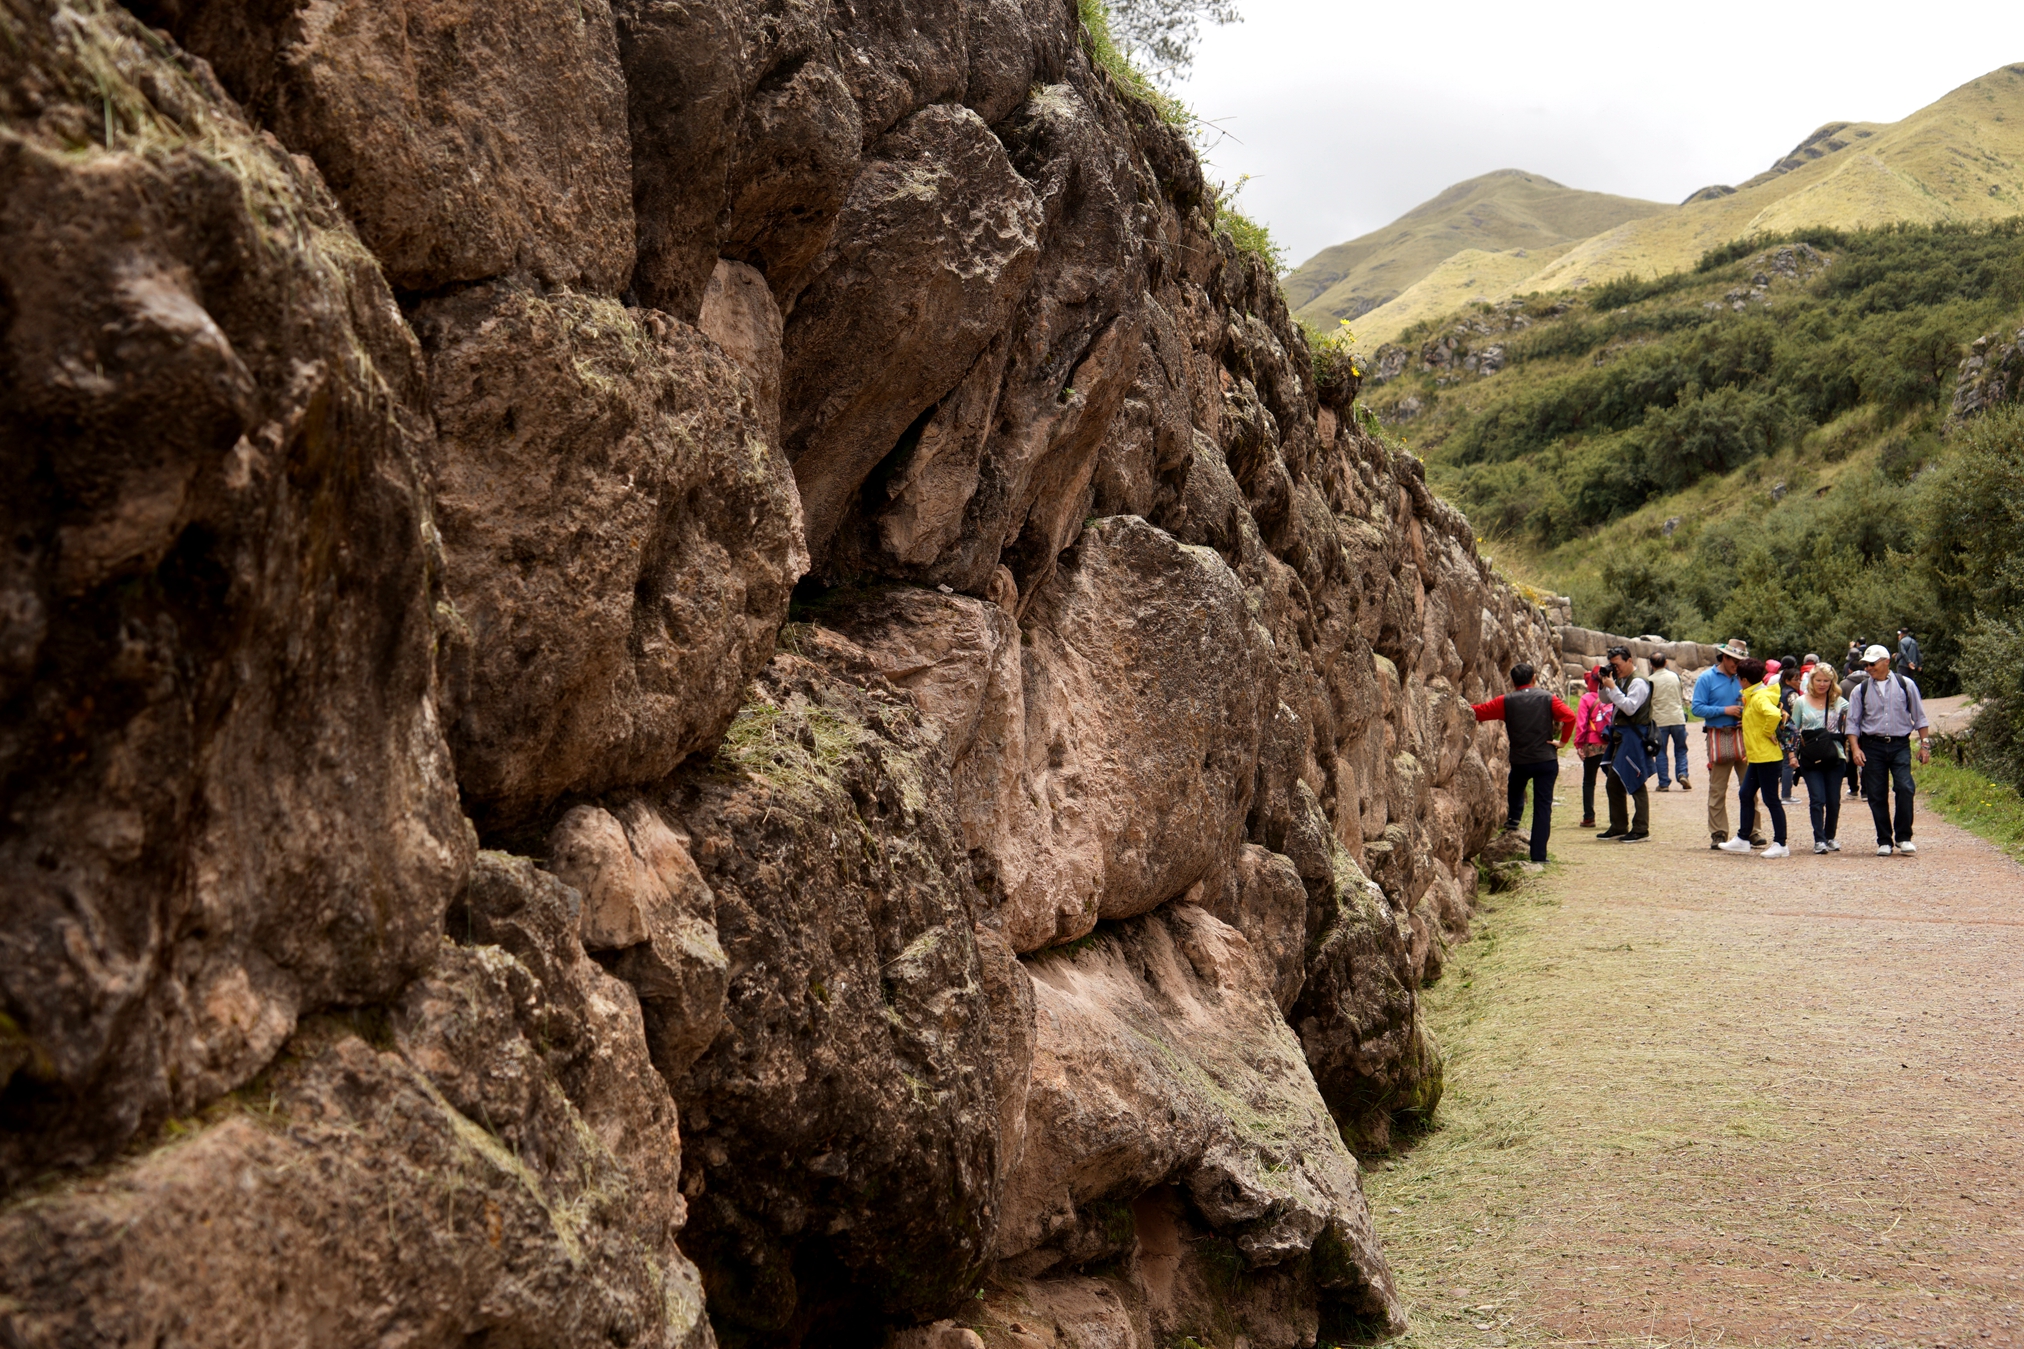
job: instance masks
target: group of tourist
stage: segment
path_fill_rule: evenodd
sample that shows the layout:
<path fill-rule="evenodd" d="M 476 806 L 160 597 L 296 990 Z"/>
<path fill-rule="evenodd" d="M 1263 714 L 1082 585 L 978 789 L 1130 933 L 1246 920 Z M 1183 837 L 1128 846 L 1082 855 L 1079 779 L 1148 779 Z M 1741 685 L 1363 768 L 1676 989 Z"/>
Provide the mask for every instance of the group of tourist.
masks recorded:
<path fill-rule="evenodd" d="M 1587 672 L 1577 708 L 1535 685 L 1535 669 L 1523 662 L 1510 671 L 1514 691 L 1473 707 L 1477 721 L 1503 720 L 1510 740 L 1507 829 L 1520 830 L 1527 786 L 1534 792 L 1529 857 L 1535 866 L 1545 863 L 1559 751 L 1571 742 L 1583 763 L 1582 827 L 1594 827 L 1597 777 L 1604 782 L 1609 824 L 1596 838 L 1632 844 L 1650 838 L 1649 781 L 1656 777 L 1658 791 L 1691 790 L 1686 711 L 1704 723 L 1711 850 L 1789 858 L 1787 805 L 1796 805 L 1795 785 L 1805 785 L 1814 853 L 1838 852 L 1842 795 L 1866 798 L 1875 825 L 1877 856 L 1914 855 L 1912 761 L 1929 762 L 1930 731 L 1916 679 L 1923 662 L 1914 634 L 1901 628 L 1897 651 L 1852 640 L 1841 670 L 1813 655 L 1775 660 L 1753 659 L 1745 642 L 1733 639 L 1717 649 L 1717 661 L 1688 690 L 1662 653 L 1649 658 L 1650 675 L 1640 674 L 1628 646 L 1610 646 L 1601 665 Z M 1730 831 L 1728 793 L 1733 780 L 1738 792 L 1737 829 Z"/>

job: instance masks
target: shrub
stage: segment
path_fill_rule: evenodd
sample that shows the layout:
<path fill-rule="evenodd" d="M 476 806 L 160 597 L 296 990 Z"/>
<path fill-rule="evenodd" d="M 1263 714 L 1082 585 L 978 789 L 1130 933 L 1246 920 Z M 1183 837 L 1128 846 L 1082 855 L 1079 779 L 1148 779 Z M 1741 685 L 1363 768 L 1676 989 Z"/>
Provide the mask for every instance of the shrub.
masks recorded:
<path fill-rule="evenodd" d="M 1971 422 L 1955 436 L 1955 461 L 1924 479 L 1925 561 L 1934 586 L 1934 630 L 1925 644 L 1941 651 L 1958 642 L 1961 683 L 1967 692 L 1985 703 L 1974 728 L 1975 756 L 1985 773 L 2024 788 L 2024 407 L 2012 405 Z"/>
<path fill-rule="evenodd" d="M 1586 294 L 1586 302 L 1591 310 L 1606 311 L 1626 306 L 1679 289 L 1689 278 L 1678 272 L 1651 278 L 1643 278 L 1628 272 L 1623 275 L 1591 287 Z"/>
<path fill-rule="evenodd" d="M 1677 492 L 1709 473 L 1727 472 L 1769 452 L 1783 440 L 1791 418 L 1781 398 L 1761 392 L 1743 392 L 1732 383 L 1706 396 L 1690 386 L 1672 408 L 1649 408 L 1636 444 L 1650 488 L 1658 492 Z"/>
<path fill-rule="evenodd" d="M 1678 567 L 1646 553 L 1608 562 L 1602 567 L 1600 591 L 1592 610 L 1597 630 L 1631 635 L 1658 634 L 1678 640 L 1691 624 L 1690 607 L 1684 601 L 1674 578 Z"/>
<path fill-rule="evenodd" d="M 1239 251 L 1255 258 L 1275 277 L 1286 269 L 1286 250 L 1273 239 L 1268 228 L 1243 213 L 1235 203 L 1250 175 L 1242 175 L 1232 187 L 1218 187 L 1215 198 L 1215 231 L 1228 238 Z"/>
<path fill-rule="evenodd" d="M 1364 375 L 1354 356 L 1355 338 L 1348 319 L 1342 319 L 1333 333 L 1318 335 L 1309 330 L 1313 383 L 1325 401 L 1346 407 L 1354 398 Z"/>

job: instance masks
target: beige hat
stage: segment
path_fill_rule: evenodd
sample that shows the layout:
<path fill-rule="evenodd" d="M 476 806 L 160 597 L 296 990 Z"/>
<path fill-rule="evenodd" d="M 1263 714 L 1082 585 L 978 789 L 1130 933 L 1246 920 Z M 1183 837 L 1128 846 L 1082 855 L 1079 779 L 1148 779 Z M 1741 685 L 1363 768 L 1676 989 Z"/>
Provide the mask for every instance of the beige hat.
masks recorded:
<path fill-rule="evenodd" d="M 1726 656 L 1740 660 L 1749 659 L 1748 644 L 1740 639 L 1731 638 L 1725 645 L 1715 648 L 1718 656 Z"/>
<path fill-rule="evenodd" d="M 1872 664 L 1880 660 L 1887 660 L 1891 659 L 1891 653 L 1884 647 L 1880 645 L 1871 645 L 1862 653 L 1862 661 L 1864 665 Z"/>

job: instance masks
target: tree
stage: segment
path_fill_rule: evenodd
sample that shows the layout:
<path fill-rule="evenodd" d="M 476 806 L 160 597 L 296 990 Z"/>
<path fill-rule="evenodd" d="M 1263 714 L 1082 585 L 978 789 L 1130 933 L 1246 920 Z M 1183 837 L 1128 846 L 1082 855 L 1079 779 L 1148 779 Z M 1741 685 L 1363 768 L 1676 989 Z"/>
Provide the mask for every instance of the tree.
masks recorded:
<path fill-rule="evenodd" d="M 1110 32 L 1127 57 L 1161 85 L 1169 87 L 1190 68 L 1203 21 L 1220 26 L 1242 21 L 1234 0 L 1110 0 Z"/>

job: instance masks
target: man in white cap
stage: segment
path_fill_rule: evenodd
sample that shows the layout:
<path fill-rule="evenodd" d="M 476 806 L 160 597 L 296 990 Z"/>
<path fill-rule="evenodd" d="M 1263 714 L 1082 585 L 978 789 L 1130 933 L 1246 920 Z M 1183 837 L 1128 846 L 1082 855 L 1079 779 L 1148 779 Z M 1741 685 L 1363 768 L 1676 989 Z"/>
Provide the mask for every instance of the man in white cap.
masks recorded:
<path fill-rule="evenodd" d="M 1881 645 L 1871 645 L 1862 654 L 1867 677 L 1857 679 L 1851 693 L 1848 719 L 1850 756 L 1862 772 L 1864 794 L 1869 803 L 1876 829 L 1878 856 L 1915 855 L 1917 851 L 1913 838 L 1913 802 L 1915 785 L 1911 772 L 1911 737 L 1918 736 L 1917 762 L 1929 763 L 1930 732 L 1917 683 L 1891 670 L 1891 652 Z M 1895 817 L 1891 809 L 1890 793 L 1895 795 Z"/>

